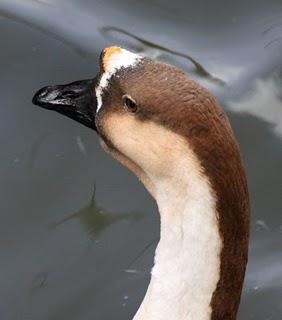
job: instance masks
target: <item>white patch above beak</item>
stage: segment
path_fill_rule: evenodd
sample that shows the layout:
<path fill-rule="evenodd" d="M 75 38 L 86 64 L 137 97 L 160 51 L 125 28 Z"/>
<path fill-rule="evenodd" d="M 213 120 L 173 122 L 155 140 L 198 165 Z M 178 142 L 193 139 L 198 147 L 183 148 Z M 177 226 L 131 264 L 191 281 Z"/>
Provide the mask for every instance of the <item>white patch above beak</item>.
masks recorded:
<path fill-rule="evenodd" d="M 99 83 L 95 89 L 96 93 L 97 103 L 97 107 L 96 114 L 101 109 L 102 103 L 103 90 L 108 86 L 109 80 L 114 73 L 122 68 L 132 67 L 136 65 L 142 58 L 142 56 L 136 54 L 126 50 L 119 47 L 110 47 L 105 49 L 104 49 L 101 63 L 104 72 L 103 72 Z"/>

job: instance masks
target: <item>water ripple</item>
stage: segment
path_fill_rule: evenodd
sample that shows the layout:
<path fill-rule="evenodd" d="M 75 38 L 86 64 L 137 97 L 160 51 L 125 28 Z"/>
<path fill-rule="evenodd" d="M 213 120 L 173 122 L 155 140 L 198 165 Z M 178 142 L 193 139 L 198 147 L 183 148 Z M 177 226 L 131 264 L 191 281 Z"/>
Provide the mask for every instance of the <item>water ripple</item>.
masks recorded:
<path fill-rule="evenodd" d="M 137 51 L 143 55 L 148 56 L 155 59 L 160 58 L 162 53 L 167 53 L 177 57 L 183 58 L 190 61 L 194 67 L 194 73 L 201 77 L 206 78 L 220 85 L 225 85 L 225 81 L 221 79 L 214 76 L 205 69 L 202 64 L 197 61 L 191 56 L 182 52 L 165 47 L 156 43 L 150 41 L 144 38 L 137 36 L 130 32 L 121 28 L 112 26 L 107 26 L 100 29 L 102 33 L 106 36 L 114 38 L 116 41 L 116 37 L 111 33 L 116 33 L 118 37 L 121 36 L 127 36 L 130 38 L 124 43 L 128 47 L 133 47 Z M 131 40 L 136 40 L 138 44 L 133 44 Z"/>

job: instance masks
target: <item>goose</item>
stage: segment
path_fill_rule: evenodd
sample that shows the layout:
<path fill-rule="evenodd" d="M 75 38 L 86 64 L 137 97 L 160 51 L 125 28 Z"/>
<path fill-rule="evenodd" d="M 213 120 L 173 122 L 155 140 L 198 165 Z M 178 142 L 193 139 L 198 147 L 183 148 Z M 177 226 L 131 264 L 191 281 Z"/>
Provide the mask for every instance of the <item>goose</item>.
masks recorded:
<path fill-rule="evenodd" d="M 156 201 L 160 216 L 160 239 L 156 249 L 150 282 L 143 300 L 133 319 L 138 320 L 232 320 L 236 319 L 239 306 L 248 254 L 249 226 L 249 198 L 245 172 L 238 145 L 227 116 L 211 93 L 175 66 L 156 61 L 113 45 L 103 50 L 100 56 L 100 70 L 96 78 L 73 82 L 67 85 L 49 86 L 40 89 L 33 98 L 33 103 L 47 109 L 54 110 L 71 118 L 96 131 L 100 138 L 101 144 L 105 151 L 135 174 Z"/>

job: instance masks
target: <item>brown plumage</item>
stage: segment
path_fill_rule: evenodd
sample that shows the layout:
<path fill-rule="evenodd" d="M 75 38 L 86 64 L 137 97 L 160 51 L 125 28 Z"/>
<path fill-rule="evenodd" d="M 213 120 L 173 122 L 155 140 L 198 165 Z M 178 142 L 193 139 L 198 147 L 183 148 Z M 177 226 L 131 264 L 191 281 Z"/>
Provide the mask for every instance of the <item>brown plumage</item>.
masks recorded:
<path fill-rule="evenodd" d="M 182 137 L 193 151 L 199 161 L 203 175 L 207 176 L 216 200 L 217 220 L 221 239 L 223 244 L 220 256 L 220 274 L 216 289 L 213 293 L 210 304 L 211 308 L 211 320 L 232 320 L 236 319 L 243 283 L 248 253 L 249 225 L 249 202 L 246 178 L 237 142 L 226 115 L 210 92 L 190 78 L 182 71 L 175 67 L 148 59 L 144 58 L 133 67 L 119 68 L 109 77 L 107 85 L 102 91 L 103 106 L 99 111 L 95 118 L 98 133 L 102 138 L 104 147 L 117 159 L 135 173 L 151 191 L 153 187 L 143 167 L 118 146 L 109 126 L 109 119 L 116 119 L 110 123 L 115 126 L 121 118 L 126 125 L 126 118 L 136 124 L 136 131 L 139 124 L 154 123 Z M 100 63 L 101 71 L 98 80 L 111 63 L 112 56 L 120 51 L 115 47 L 103 51 Z M 125 94 L 133 97 L 137 107 L 137 112 L 130 115 L 124 107 L 122 98 Z M 167 161 L 167 159 L 160 159 L 160 163 Z M 148 136 L 152 140 L 157 138 Z M 133 131 L 127 131 L 129 135 Z M 144 145 L 149 141 L 143 141 Z"/>
<path fill-rule="evenodd" d="M 211 301 L 212 311 L 212 320 L 235 320 L 239 305 L 248 253 L 249 225 L 249 202 L 246 177 L 240 154 L 238 145 L 236 141 L 228 119 L 224 112 L 210 92 L 191 79 L 182 71 L 172 66 L 154 61 L 148 59 L 133 70 L 120 70 L 112 78 L 104 97 L 105 113 L 112 113 L 126 112 L 120 107 L 122 94 L 127 93 L 134 97 L 140 109 L 136 116 L 142 121 L 153 121 L 172 130 L 185 138 L 194 151 L 200 161 L 205 173 L 208 177 L 216 194 L 219 226 L 220 232 L 223 242 L 223 248 L 221 254 L 220 279 Z"/>

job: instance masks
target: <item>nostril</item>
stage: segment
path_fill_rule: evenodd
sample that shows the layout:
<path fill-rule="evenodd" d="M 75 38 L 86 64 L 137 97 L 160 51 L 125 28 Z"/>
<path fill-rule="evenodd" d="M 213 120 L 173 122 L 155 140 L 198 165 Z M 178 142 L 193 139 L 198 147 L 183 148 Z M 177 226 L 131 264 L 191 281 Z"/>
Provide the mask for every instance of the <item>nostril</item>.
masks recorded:
<path fill-rule="evenodd" d="M 59 94 L 59 98 L 74 98 L 78 96 L 79 94 L 74 91 L 70 90 L 65 90 L 67 91 L 62 92 Z"/>
<path fill-rule="evenodd" d="M 69 90 L 61 93 L 61 97 L 69 97 L 73 95 L 73 92 Z"/>

